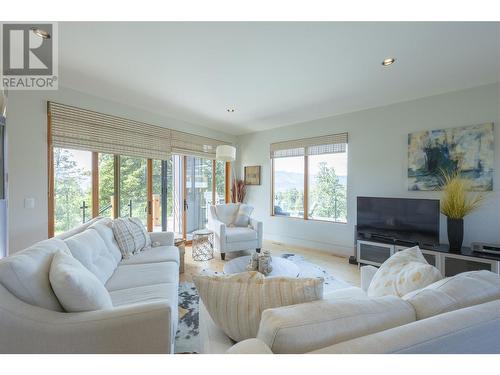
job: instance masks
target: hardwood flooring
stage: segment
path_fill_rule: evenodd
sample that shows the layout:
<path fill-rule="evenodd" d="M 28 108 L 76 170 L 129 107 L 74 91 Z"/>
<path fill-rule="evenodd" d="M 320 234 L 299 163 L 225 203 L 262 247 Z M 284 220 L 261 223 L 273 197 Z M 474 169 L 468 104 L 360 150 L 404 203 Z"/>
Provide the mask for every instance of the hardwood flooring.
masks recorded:
<path fill-rule="evenodd" d="M 327 270 L 330 274 L 355 286 L 359 286 L 360 282 L 360 274 L 357 266 L 349 264 L 347 258 L 333 255 L 323 252 L 317 250 L 276 243 L 269 241 L 264 241 L 263 249 L 270 250 L 273 255 L 280 255 L 286 253 L 292 253 L 301 255 L 308 261 L 318 265 Z M 215 271 L 222 272 L 224 263 L 233 258 L 239 256 L 249 254 L 248 252 L 227 253 L 225 262 L 220 259 L 220 254 L 216 253 L 214 259 L 207 261 L 200 262 L 192 260 L 192 251 L 189 245 L 185 252 L 185 272 L 179 276 L 181 282 L 191 282 L 193 277 L 198 274 L 205 268 Z"/>

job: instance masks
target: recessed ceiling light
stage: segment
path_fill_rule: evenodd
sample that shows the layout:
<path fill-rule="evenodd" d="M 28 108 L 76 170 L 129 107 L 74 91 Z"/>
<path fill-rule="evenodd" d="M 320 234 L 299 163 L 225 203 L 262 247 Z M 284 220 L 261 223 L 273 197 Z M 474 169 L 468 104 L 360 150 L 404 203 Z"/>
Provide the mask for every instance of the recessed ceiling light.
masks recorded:
<path fill-rule="evenodd" d="M 45 30 L 38 28 L 34 27 L 30 29 L 34 32 L 33 33 L 40 37 L 44 39 L 50 39 L 51 37 L 50 33 Z"/>
<path fill-rule="evenodd" d="M 384 67 L 392 65 L 394 62 L 395 64 L 396 58 L 391 57 L 389 58 L 385 58 L 382 62 L 382 64 Z"/>
<path fill-rule="evenodd" d="M 234 113 L 235 111 L 235 109 L 233 108 L 228 108 L 225 110 L 229 113 Z"/>

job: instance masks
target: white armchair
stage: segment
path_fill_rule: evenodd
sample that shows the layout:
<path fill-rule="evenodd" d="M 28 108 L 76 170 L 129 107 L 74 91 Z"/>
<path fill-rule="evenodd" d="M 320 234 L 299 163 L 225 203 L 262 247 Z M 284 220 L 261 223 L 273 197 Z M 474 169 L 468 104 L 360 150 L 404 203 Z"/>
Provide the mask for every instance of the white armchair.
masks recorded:
<path fill-rule="evenodd" d="M 215 206 L 211 206 L 208 219 L 208 228 L 214 232 L 214 250 L 220 252 L 223 261 L 227 252 L 255 249 L 259 253 L 262 246 L 263 228 L 262 222 L 249 218 L 247 226 L 233 226 L 232 224 L 237 216 L 241 206 L 247 205 L 230 203 Z"/>

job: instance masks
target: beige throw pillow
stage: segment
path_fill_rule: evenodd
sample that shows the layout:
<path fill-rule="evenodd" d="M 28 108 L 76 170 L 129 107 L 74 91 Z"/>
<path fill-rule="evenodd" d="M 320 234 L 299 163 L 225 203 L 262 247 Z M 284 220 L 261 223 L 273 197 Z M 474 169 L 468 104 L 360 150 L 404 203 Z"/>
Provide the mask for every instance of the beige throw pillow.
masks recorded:
<path fill-rule="evenodd" d="M 443 278 L 440 271 L 435 267 L 427 263 L 418 246 L 398 252 L 381 265 L 375 274 L 368 288 L 367 293 L 369 297 L 378 297 L 388 295 L 395 295 L 401 297 L 406 294 L 415 290 L 423 288 Z"/>
<path fill-rule="evenodd" d="M 323 298 L 323 278 L 296 278 L 276 277 L 266 278 L 258 272 L 246 272 L 227 276 L 194 276 L 194 282 L 198 290 L 201 299 L 214 322 L 232 339 L 237 342 L 250 338 L 255 338 L 258 331 L 262 312 L 267 309 L 319 300 Z"/>

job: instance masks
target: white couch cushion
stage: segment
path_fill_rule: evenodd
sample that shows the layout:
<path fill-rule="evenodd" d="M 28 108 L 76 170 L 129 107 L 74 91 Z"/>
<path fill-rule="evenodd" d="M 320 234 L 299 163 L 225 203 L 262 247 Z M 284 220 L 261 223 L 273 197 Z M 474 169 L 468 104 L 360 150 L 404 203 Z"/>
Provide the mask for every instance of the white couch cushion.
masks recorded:
<path fill-rule="evenodd" d="M 104 241 L 107 247 L 110 251 L 114 258 L 117 265 L 121 261 L 122 255 L 113 233 L 112 226 L 112 221 L 110 218 L 109 221 L 102 220 L 97 222 L 89 227 L 89 229 L 96 230 Z"/>
<path fill-rule="evenodd" d="M 234 220 L 233 224 L 237 227 L 248 227 L 248 226 L 250 222 L 250 216 L 254 208 L 250 206 L 245 204 L 240 204 L 237 213 L 236 217 Z"/>
<path fill-rule="evenodd" d="M 120 265 L 105 285 L 109 291 L 132 288 L 149 285 L 169 283 L 174 283 L 178 284 L 179 272 L 179 265 L 175 262 L 163 262 L 159 263 L 142 264 L 126 265 Z"/>
<path fill-rule="evenodd" d="M 385 296 L 385 297 L 369 299 L 365 298 L 351 298 L 331 299 L 292 306 L 270 309 L 263 312 L 257 338 L 266 343 L 275 354 L 298 353 L 304 353 L 358 337 L 409 323 L 415 321 L 415 311 L 410 304 L 395 296 Z"/>
<path fill-rule="evenodd" d="M 367 299 L 369 298 L 366 293 L 365 291 L 358 287 L 346 287 L 344 288 L 338 289 L 324 294 L 324 299 L 334 299 L 336 300 L 345 298 L 352 299 Z"/>
<path fill-rule="evenodd" d="M 157 246 L 142 251 L 121 262 L 122 265 L 137 264 L 153 263 L 164 262 L 174 262 L 179 264 L 179 249 L 174 246 Z"/>
<path fill-rule="evenodd" d="M 435 267 L 427 263 L 418 246 L 401 251 L 392 256 L 382 264 L 375 274 L 368 288 L 367 293 L 369 297 L 378 297 L 386 295 L 395 295 L 400 297 L 412 291 L 422 288 L 443 278 L 440 271 Z"/>
<path fill-rule="evenodd" d="M 424 319 L 436 315 L 455 310 L 491 301 L 496 299 L 500 299 L 500 275 L 487 271 L 483 270 L 461 273 L 456 275 L 436 282 L 422 289 L 415 291 L 403 296 L 403 299 L 412 304 L 416 311 L 417 319 Z"/>
<path fill-rule="evenodd" d="M 500 300 L 496 300 L 481 304 L 439 315 L 368 335 L 360 337 L 334 345 L 325 347 L 311 353 L 312 354 L 393 354 L 397 353 L 414 354 L 500 354 Z"/>
<path fill-rule="evenodd" d="M 113 273 L 117 266 L 116 259 L 113 254 L 97 231 L 92 229 L 86 229 L 86 230 L 71 237 L 65 240 L 66 244 L 70 250 L 72 255 L 78 260 L 104 284 Z"/>
<path fill-rule="evenodd" d="M 176 283 L 164 283 L 162 284 L 147 285 L 139 287 L 111 291 L 110 294 L 112 302 L 114 307 L 141 303 L 163 301 L 167 300 L 172 302 L 175 304 L 177 300 L 178 286 Z"/>
<path fill-rule="evenodd" d="M 114 307 L 138 304 L 145 304 L 157 302 L 165 302 L 169 304 L 170 307 L 172 330 L 174 336 L 177 331 L 179 311 L 178 300 L 178 283 L 165 283 L 160 284 L 148 285 L 132 288 L 111 291 L 110 293 L 113 304 Z"/>
<path fill-rule="evenodd" d="M 228 226 L 232 225 L 236 217 L 239 208 L 239 204 L 231 203 L 226 203 L 228 204 L 217 205 L 216 208 L 216 213 L 218 220 L 225 224 L 227 226 Z"/>
<path fill-rule="evenodd" d="M 47 309 L 57 311 L 63 311 L 62 307 L 59 302 L 50 284 L 49 277 L 49 271 L 53 256 L 58 251 L 63 251 L 69 254 L 69 250 L 64 241 L 54 238 L 53 239 L 42 241 L 31 247 L 0 260 L 0 283 L 15 296 L 26 303 Z"/>
<path fill-rule="evenodd" d="M 49 274 L 50 283 L 60 303 L 67 312 L 81 312 L 108 309 L 113 307 L 110 296 L 103 284 L 98 280 L 96 276 L 83 266 L 79 261 L 69 254 L 59 251 L 53 256 Z"/>
<path fill-rule="evenodd" d="M 269 308 L 296 304 L 321 299 L 323 294 L 323 279 L 313 278 L 287 278 L 283 277 L 267 278 L 257 272 L 247 272 L 226 276 L 194 276 L 194 282 L 198 290 L 201 299 L 214 322 L 231 338 L 236 341 L 241 341 L 248 338 L 252 338 L 256 336 L 262 312 Z"/>
<path fill-rule="evenodd" d="M 226 242 L 229 243 L 233 242 L 252 241 L 257 239 L 257 232 L 251 228 L 247 227 L 226 227 Z"/>

